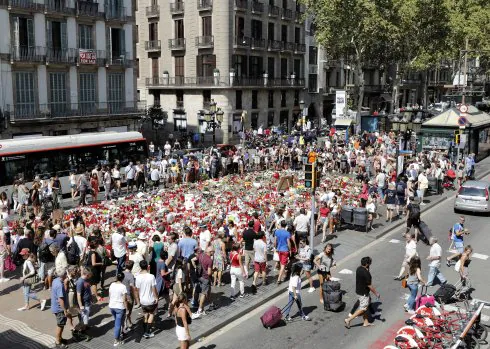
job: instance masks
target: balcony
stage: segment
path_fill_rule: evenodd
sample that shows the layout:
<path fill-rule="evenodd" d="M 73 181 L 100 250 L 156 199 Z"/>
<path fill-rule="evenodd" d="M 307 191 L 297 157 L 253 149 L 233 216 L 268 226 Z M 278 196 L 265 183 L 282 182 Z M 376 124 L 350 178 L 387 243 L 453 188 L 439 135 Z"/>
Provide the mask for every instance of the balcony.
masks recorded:
<path fill-rule="evenodd" d="M 268 16 L 271 17 L 278 17 L 280 13 L 280 8 L 278 6 L 270 5 L 268 7 Z"/>
<path fill-rule="evenodd" d="M 381 93 L 385 92 L 385 86 L 383 85 L 366 84 L 365 83 L 364 88 L 365 93 Z"/>
<path fill-rule="evenodd" d="M 265 39 L 258 39 L 252 38 L 251 41 L 251 48 L 254 49 L 265 49 L 266 46 Z"/>
<path fill-rule="evenodd" d="M 268 46 L 267 46 L 269 51 L 280 51 L 282 48 L 282 43 L 281 41 L 273 40 L 268 40 Z"/>
<path fill-rule="evenodd" d="M 99 17 L 103 15 L 103 14 L 99 12 L 99 4 L 95 2 L 93 2 L 80 0 L 76 2 L 76 6 L 75 10 L 76 16 L 81 17 L 79 16 L 88 17 Z"/>
<path fill-rule="evenodd" d="M 256 1 L 252 1 L 252 7 L 251 5 L 252 13 L 261 14 L 264 12 L 264 3 L 263 3 Z"/>
<path fill-rule="evenodd" d="M 212 0 L 199 0 L 197 4 L 198 11 L 208 11 L 212 10 L 213 4 Z"/>
<path fill-rule="evenodd" d="M 71 7 L 68 7 L 66 2 L 63 0 L 45 0 L 45 12 L 48 13 L 57 13 L 70 15 L 74 15 L 75 13 L 75 8 Z"/>
<path fill-rule="evenodd" d="M 106 20 L 119 21 L 127 21 L 126 8 L 127 7 L 115 7 L 107 6 L 106 4 L 105 11 L 105 16 Z"/>
<path fill-rule="evenodd" d="M 281 44 L 281 51 L 291 51 L 291 52 L 295 50 L 295 44 L 290 42 L 282 41 Z"/>
<path fill-rule="evenodd" d="M 173 15 L 183 15 L 184 13 L 184 2 L 180 1 L 176 1 L 178 2 L 174 2 L 170 3 L 170 13 Z"/>
<path fill-rule="evenodd" d="M 318 74 L 318 65 L 316 64 L 309 64 L 308 70 L 309 74 Z"/>
<path fill-rule="evenodd" d="M 159 17 L 160 13 L 160 6 L 158 5 L 153 5 L 151 6 L 147 6 L 146 9 L 146 14 L 147 18 L 152 18 Z"/>
<path fill-rule="evenodd" d="M 129 59 L 129 54 L 128 52 L 124 52 L 118 53 L 113 52 L 106 60 L 106 66 L 113 66 L 132 67 L 133 65 L 133 60 Z"/>
<path fill-rule="evenodd" d="M 293 17 L 293 12 L 292 10 L 283 8 L 282 11 L 281 18 L 284 20 L 291 20 Z"/>
<path fill-rule="evenodd" d="M 212 36 L 201 36 L 195 37 L 195 43 L 196 47 L 201 48 L 213 48 L 214 46 L 214 36 L 210 35 Z"/>
<path fill-rule="evenodd" d="M 98 102 L 94 101 L 93 102 L 69 103 L 25 104 L 11 105 L 7 105 L 5 111 L 11 122 L 15 122 L 35 120 L 52 120 L 85 117 L 94 117 L 122 115 L 127 116 L 135 116 L 140 114 L 145 111 L 145 102 L 137 101 Z M 124 115 L 126 114 L 137 114 L 135 115 Z"/>
<path fill-rule="evenodd" d="M 175 77 L 166 77 L 146 78 L 146 86 L 150 88 L 172 88 L 189 86 L 190 87 L 213 87 L 217 88 L 228 87 L 264 87 L 268 88 L 272 87 L 293 88 L 299 88 L 304 87 L 304 79 L 265 79 L 261 77 L 246 77 L 236 76 L 232 78 L 228 76 L 221 76 L 216 78 L 212 76 L 206 77 L 184 77 L 179 76 Z"/>
<path fill-rule="evenodd" d="M 251 38 L 249 37 L 244 36 L 242 37 L 235 37 L 234 47 L 237 48 L 246 48 L 250 47 L 251 43 Z"/>
<path fill-rule="evenodd" d="M 235 0 L 235 10 L 238 11 L 246 11 L 248 8 L 248 4 L 247 0 Z"/>
<path fill-rule="evenodd" d="M 145 41 L 145 50 L 148 52 L 157 52 L 161 51 L 161 41 L 159 40 L 155 40 L 151 41 Z"/>
<path fill-rule="evenodd" d="M 185 38 L 178 38 L 174 39 L 169 39 L 169 48 L 172 50 L 185 50 L 186 46 L 186 42 Z"/>
<path fill-rule="evenodd" d="M 295 48 L 294 50 L 296 54 L 301 54 L 306 52 L 306 45 L 304 44 L 297 44 L 299 43 L 295 44 Z"/>
<path fill-rule="evenodd" d="M 44 4 L 37 3 L 32 0 L 8 0 L 8 1 L 7 5 L 9 10 L 12 9 L 36 10 L 36 9 L 45 11 L 44 10 Z"/>
<path fill-rule="evenodd" d="M 69 64 L 71 63 L 76 64 L 78 60 L 79 54 L 79 50 L 70 48 L 47 48 L 46 53 L 46 63 L 47 65 L 51 63 L 58 64 Z"/>

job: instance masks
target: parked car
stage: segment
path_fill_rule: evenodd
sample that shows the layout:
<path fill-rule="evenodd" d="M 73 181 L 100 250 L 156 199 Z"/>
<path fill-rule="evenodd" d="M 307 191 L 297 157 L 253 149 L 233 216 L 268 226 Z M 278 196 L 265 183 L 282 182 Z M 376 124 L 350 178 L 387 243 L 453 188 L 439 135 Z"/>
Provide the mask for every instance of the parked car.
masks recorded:
<path fill-rule="evenodd" d="M 460 188 L 456 197 L 454 204 L 454 212 L 462 211 L 477 212 L 490 212 L 490 205 L 489 196 L 490 186 L 490 182 L 484 181 L 471 180 L 464 183 Z"/>

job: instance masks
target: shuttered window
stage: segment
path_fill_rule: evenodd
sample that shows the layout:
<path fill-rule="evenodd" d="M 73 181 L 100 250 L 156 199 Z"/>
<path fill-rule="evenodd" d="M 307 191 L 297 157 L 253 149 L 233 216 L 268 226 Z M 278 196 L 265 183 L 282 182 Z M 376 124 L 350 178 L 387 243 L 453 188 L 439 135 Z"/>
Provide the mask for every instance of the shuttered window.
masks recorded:
<path fill-rule="evenodd" d="M 66 78 L 67 74 L 64 72 L 58 72 L 54 73 L 49 73 L 50 97 L 50 106 L 51 114 L 55 116 L 58 115 L 62 115 L 66 111 L 67 107 L 67 93 Z"/>
<path fill-rule="evenodd" d="M 124 75 L 119 73 L 112 74 L 108 74 L 108 96 L 109 108 L 111 112 L 117 112 L 123 108 L 124 96 Z"/>
<path fill-rule="evenodd" d="M 80 103 L 79 108 L 82 114 L 86 114 L 96 110 L 96 77 L 95 73 L 80 73 L 79 78 L 79 99 Z"/>
<path fill-rule="evenodd" d="M 14 74 L 15 88 L 15 111 L 16 115 L 33 115 L 35 111 L 35 104 L 34 81 L 34 72 L 17 72 Z"/>
<path fill-rule="evenodd" d="M 80 24 L 79 27 L 79 48 L 86 49 L 94 49 L 93 32 L 93 26 L 89 25 L 84 25 Z"/>

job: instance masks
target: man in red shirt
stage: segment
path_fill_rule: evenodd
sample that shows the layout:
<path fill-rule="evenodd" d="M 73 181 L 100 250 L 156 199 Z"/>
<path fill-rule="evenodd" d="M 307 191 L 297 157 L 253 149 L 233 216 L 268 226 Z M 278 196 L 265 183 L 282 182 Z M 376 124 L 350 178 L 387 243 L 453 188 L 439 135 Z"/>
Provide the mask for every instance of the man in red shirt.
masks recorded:
<path fill-rule="evenodd" d="M 253 228 L 256 233 L 258 233 L 261 229 L 261 223 L 259 219 L 259 215 L 258 212 L 254 212 L 253 214 L 254 220 L 254 224 Z"/>

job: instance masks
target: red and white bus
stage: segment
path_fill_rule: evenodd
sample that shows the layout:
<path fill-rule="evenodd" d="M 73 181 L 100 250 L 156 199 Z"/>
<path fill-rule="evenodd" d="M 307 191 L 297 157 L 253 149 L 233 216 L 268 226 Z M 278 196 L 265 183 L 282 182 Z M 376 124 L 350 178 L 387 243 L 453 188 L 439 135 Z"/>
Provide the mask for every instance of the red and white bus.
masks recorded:
<path fill-rule="evenodd" d="M 63 193 L 70 193 L 69 175 L 72 171 L 78 175 L 86 169 L 92 170 L 97 164 L 112 166 L 118 160 L 123 167 L 130 161 L 144 161 L 148 155 L 147 143 L 140 132 L 102 132 L 98 133 L 84 133 L 76 135 L 39 137 L 35 138 L 24 138 L 0 140 L 0 191 L 6 191 L 10 198 L 11 187 L 15 179 L 21 178 L 28 182 L 32 182 L 37 175 L 41 178 L 50 177 L 58 174 L 62 184 Z"/>

